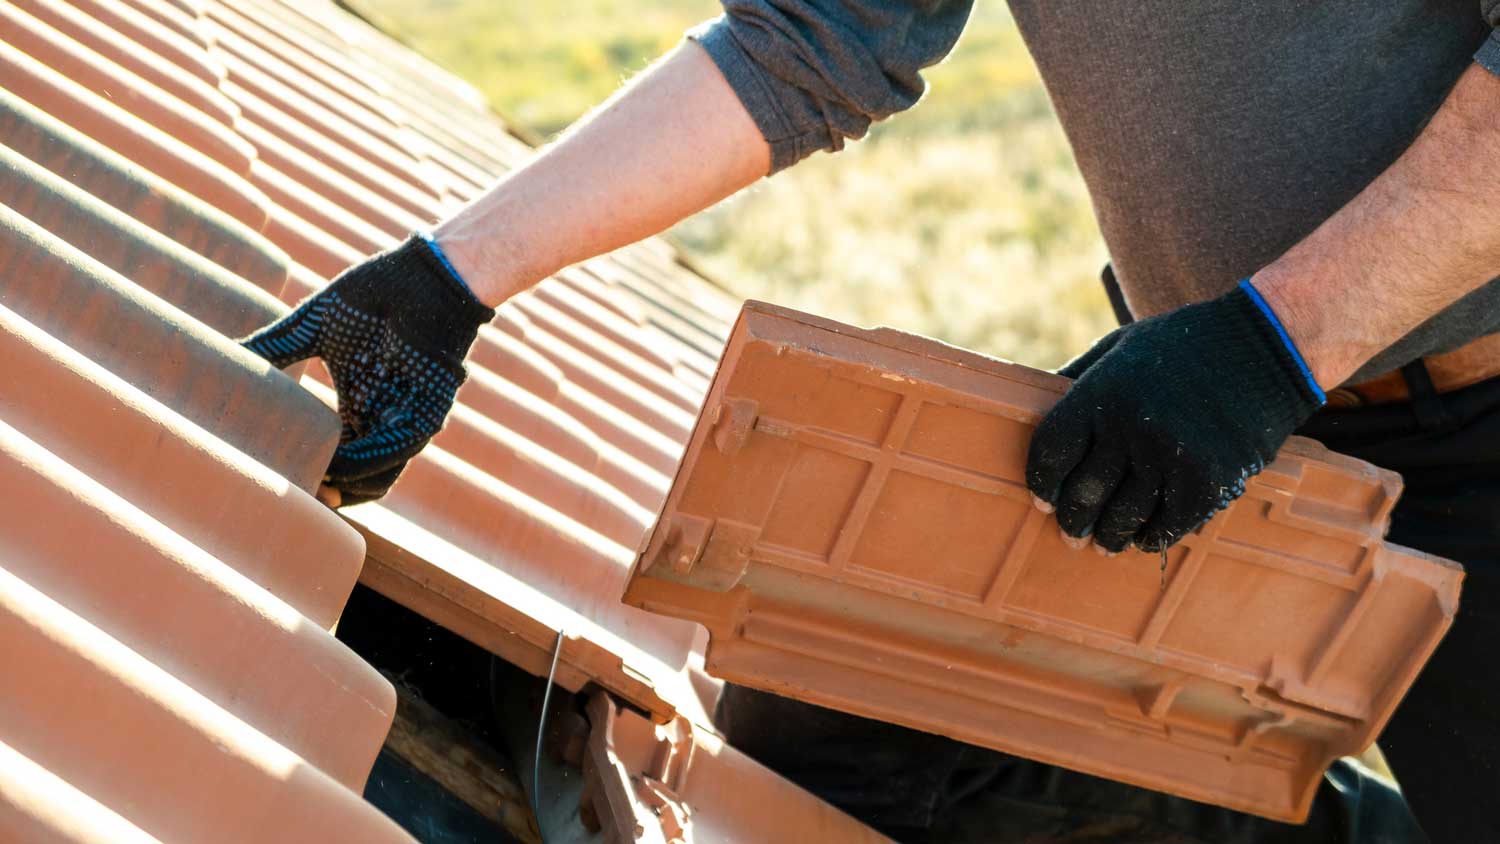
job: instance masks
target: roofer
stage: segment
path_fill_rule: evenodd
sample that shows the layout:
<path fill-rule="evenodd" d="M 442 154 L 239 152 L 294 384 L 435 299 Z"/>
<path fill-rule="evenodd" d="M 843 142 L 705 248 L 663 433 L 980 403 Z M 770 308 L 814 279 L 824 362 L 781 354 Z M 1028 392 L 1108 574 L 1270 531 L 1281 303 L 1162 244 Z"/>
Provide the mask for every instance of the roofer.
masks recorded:
<path fill-rule="evenodd" d="M 1469 564 L 1459 618 L 1381 738 L 1416 815 L 1435 842 L 1500 841 L 1500 676 L 1491 660 L 1500 632 L 1500 282 L 1500 44 L 1500 0 L 1428 0 L 1094 4 L 1011 0 L 1014 15 L 1043 77 L 1090 190 L 1114 269 L 1105 273 L 1123 326 L 1061 370 L 1078 380 L 1033 435 L 1028 484 L 1067 534 L 1105 551 L 1165 548 L 1227 505 L 1295 430 L 1405 475 L 1406 491 L 1392 520 L 1391 539 Z M 398 248 L 354 268 L 246 344 L 279 365 L 321 354 L 336 382 L 346 434 L 326 479 L 347 503 L 380 496 L 443 421 L 462 377 L 461 362 L 491 308 L 564 266 L 637 240 L 819 150 L 837 150 L 878 121 L 914 105 L 925 90 L 919 71 L 947 55 L 967 20 L 971 0 L 726 0 L 727 11 L 464 211 Z M 1306 827 L 1285 826 L 1015 759 L 941 738 L 731 688 L 720 712 L 731 741 L 901 841 L 1241 841 L 1422 840 L 1400 808 L 1372 831 L 1374 789 L 1349 812 L 1337 794 L 1363 782 L 1346 769 L 1329 778 Z"/>

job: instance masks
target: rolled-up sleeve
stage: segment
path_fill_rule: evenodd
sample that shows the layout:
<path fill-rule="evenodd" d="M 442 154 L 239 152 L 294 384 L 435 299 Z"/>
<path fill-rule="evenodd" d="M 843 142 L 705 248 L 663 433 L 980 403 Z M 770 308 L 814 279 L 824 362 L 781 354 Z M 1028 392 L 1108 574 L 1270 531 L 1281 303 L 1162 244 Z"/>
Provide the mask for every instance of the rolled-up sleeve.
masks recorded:
<path fill-rule="evenodd" d="M 915 105 L 926 89 L 919 71 L 940 61 L 951 51 L 968 19 L 973 0 L 723 0 L 725 14 L 687 34 L 707 51 L 749 112 L 771 148 L 771 172 L 781 170 L 819 150 L 839 151 L 847 138 L 862 138 L 871 124 Z"/>
<path fill-rule="evenodd" d="M 1492 73 L 1500 77 L 1500 28 L 1500 4 L 1500 0 L 1480 0 L 1481 11 L 1485 19 L 1492 28 L 1492 32 L 1475 54 L 1475 61 Z"/>

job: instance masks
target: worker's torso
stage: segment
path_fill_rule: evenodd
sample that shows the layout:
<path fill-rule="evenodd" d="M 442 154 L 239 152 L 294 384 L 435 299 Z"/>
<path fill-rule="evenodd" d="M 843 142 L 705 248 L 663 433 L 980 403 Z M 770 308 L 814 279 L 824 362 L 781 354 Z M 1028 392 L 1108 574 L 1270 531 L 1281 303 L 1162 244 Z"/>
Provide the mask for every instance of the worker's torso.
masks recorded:
<path fill-rule="evenodd" d="M 1357 194 L 1409 145 L 1490 32 L 1476 0 L 1281 2 L 1147 0 L 1117 4 L 1055 0 L 1012 0 L 1011 7 L 1054 101 L 1091 193 L 1118 278 L 1133 312 L 1140 317 L 1220 294 L 1285 251 Z M 1372 361 L 1357 377 L 1373 374 L 1500 328 L 1500 284 L 1492 282 Z"/>

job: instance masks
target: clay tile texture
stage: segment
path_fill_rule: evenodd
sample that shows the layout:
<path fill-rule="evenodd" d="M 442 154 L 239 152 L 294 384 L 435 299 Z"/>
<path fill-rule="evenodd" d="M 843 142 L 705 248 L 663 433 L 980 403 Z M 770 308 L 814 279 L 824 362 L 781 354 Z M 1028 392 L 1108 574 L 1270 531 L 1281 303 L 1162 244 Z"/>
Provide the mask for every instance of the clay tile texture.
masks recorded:
<path fill-rule="evenodd" d="M 709 628 L 707 670 L 715 676 L 1143 786 L 1282 820 L 1302 820 L 1327 763 L 1369 746 L 1453 618 L 1463 572 L 1456 564 L 1381 541 L 1400 483 L 1396 475 L 1295 439 L 1229 510 L 1161 556 L 1132 551 L 1112 560 L 1064 545 L 1053 519 L 1030 505 L 1023 477 L 1029 431 L 1064 390 L 1066 379 L 886 329 L 864 330 L 751 302 L 741 315 L 661 516 L 631 578 L 626 601 Z"/>
<path fill-rule="evenodd" d="M 812 828 L 827 842 L 879 840 L 875 834 L 721 744 L 708 717 L 720 686 L 702 671 L 705 636 L 695 625 L 622 604 L 627 572 L 668 490 L 738 304 L 685 265 L 668 245 L 653 240 L 568 270 L 506 305 L 475 346 L 468 379 L 447 427 L 384 500 L 333 513 L 312 497 L 340 435 L 325 372 L 315 365 L 277 372 L 233 341 L 277 317 L 346 267 L 463 205 L 530 152 L 471 88 L 330 2 L 282 0 L 15 0 L 0 12 L 0 472 L 0 672 L 15 680 L 0 697 L 0 839 L 33 842 L 404 842 L 412 839 L 359 796 L 397 706 L 392 685 L 330 634 L 358 580 L 539 675 L 561 641 L 558 681 L 569 690 L 597 689 L 601 735 L 616 743 L 612 778 L 651 773 L 660 753 L 678 761 L 653 775 L 677 792 L 658 840 L 774 839 Z M 772 825 L 723 788 L 735 782 L 786 803 L 786 815 Z M 637 795 L 627 812 L 663 812 L 662 789 Z"/>

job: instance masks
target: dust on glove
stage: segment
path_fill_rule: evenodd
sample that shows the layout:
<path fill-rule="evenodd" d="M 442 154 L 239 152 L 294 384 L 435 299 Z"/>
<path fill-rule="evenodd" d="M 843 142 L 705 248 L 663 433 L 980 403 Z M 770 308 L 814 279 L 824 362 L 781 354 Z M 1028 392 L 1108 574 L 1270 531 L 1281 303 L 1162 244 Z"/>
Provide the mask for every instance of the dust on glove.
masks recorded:
<path fill-rule="evenodd" d="M 344 272 L 322 290 L 302 301 L 290 315 L 242 340 L 243 346 L 281 368 L 310 357 L 321 357 L 333 380 L 343 427 L 340 444 L 327 471 L 325 483 L 339 490 L 345 505 L 381 497 L 395 481 L 406 464 L 439 431 L 467 374 L 462 363 L 481 326 L 493 318 L 496 312 L 478 301 L 430 240 L 419 235 Z"/>
<path fill-rule="evenodd" d="M 1292 432 L 1325 402 L 1325 396 L 1278 319 L 1247 279 L 1228 295 L 1127 325 L 1102 338 L 1091 350 L 1059 371 L 1078 380 L 1037 427 L 1029 448 L 1027 482 L 1034 495 L 1054 508 L 1063 532 L 1077 538 L 1091 537 L 1104 550 L 1119 551 L 1130 545 L 1156 552 L 1174 544 L 1243 494 L 1247 480 L 1269 463 Z"/>

